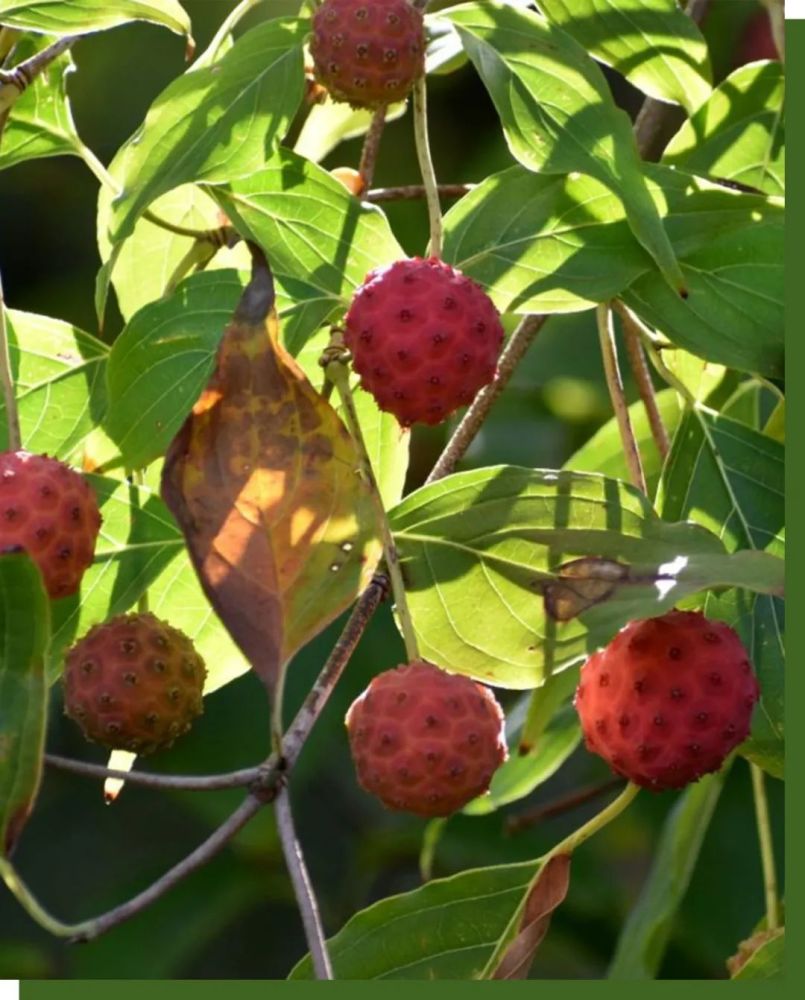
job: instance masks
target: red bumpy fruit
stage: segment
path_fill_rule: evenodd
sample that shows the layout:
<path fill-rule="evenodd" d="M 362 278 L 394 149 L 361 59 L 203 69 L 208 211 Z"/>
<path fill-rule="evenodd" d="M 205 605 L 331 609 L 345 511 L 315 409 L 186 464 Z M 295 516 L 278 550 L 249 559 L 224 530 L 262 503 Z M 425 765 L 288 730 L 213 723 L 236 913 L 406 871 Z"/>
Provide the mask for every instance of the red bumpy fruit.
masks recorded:
<path fill-rule="evenodd" d="M 603 757 L 617 773 L 642 786 L 658 791 L 683 786 L 720 767 L 729 753 L 748 736 L 753 709 L 760 692 L 744 647 L 735 632 L 722 622 L 709 620 L 699 612 L 674 611 L 659 617 L 632 622 L 622 629 L 606 648 L 592 655 L 582 667 L 575 700 L 587 748 Z"/>
<path fill-rule="evenodd" d="M 144 755 L 169 747 L 203 711 L 202 694 L 206 671 L 203 661 L 186 635 L 149 613 L 118 616 L 91 629 L 67 654 L 64 674 L 65 692 L 65 712 L 79 724 L 87 738 L 113 749 L 122 749 Z"/>
<path fill-rule="evenodd" d="M 449 815 L 488 789 L 493 774 L 508 755 L 503 734 L 503 713 L 490 690 L 464 676 L 449 674 L 422 659 L 379 674 L 352 704 L 345 719 L 359 782 L 366 791 L 377 796 L 387 807 L 429 817 Z"/>
<path fill-rule="evenodd" d="M 56 459 L 21 451 L 0 453 L 0 550 L 22 548 L 40 569 L 47 594 L 53 599 L 72 595 L 78 590 L 83 574 L 92 562 L 101 519 L 95 494 L 82 475 Z"/>
<path fill-rule="evenodd" d="M 406 0 L 326 0 L 315 13 L 312 23 L 313 31 L 310 47 L 317 79 L 327 88 L 334 100 L 347 102 L 356 107 L 372 107 L 404 99 L 410 91 L 416 79 L 423 74 L 425 43 L 423 15 Z"/>
<path fill-rule="evenodd" d="M 361 384 L 373 395 L 380 408 L 394 414 L 405 427 L 417 422 L 437 424 L 460 406 L 470 403 L 478 391 L 493 379 L 503 339 L 503 330 L 497 310 L 482 288 L 459 271 L 437 259 L 412 258 L 371 271 L 355 294 L 346 318 L 344 341 L 352 352 L 354 368 L 361 376 Z"/>

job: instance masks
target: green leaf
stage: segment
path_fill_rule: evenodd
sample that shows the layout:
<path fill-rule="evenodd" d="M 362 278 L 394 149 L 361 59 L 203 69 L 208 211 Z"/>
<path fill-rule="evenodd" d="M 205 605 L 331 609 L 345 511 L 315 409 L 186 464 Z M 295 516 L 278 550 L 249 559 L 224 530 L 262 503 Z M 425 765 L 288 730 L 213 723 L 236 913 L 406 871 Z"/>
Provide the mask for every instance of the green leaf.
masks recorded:
<path fill-rule="evenodd" d="M 738 68 L 717 87 L 710 98 L 682 127 L 669 144 L 663 157 L 665 163 L 702 175 L 734 181 L 774 195 L 784 195 L 785 175 L 784 123 L 783 117 L 784 71 L 779 62 L 753 62 Z"/>
<path fill-rule="evenodd" d="M 325 318 L 346 304 L 369 270 L 405 256 L 391 230 L 385 215 L 377 207 L 362 203 L 350 195 L 342 184 L 323 169 L 287 150 L 281 148 L 264 169 L 225 188 L 211 188 L 211 193 L 236 225 L 263 248 L 274 270 L 307 285 L 307 297 L 312 302 L 319 300 Z M 288 347 L 295 354 L 301 346 Z"/>
<path fill-rule="evenodd" d="M 115 341 L 108 362 L 107 377 L 110 405 L 103 427 L 117 444 L 127 469 L 142 469 L 164 453 L 204 388 L 212 372 L 219 342 L 243 291 L 243 285 L 236 272 L 227 270 L 202 273 L 187 278 L 169 298 L 146 305 L 135 314 Z"/>
<path fill-rule="evenodd" d="M 597 472 L 609 477 L 626 480 L 630 477 L 617 421 L 614 417 L 605 424 L 565 463 L 564 468 L 573 471 Z M 650 497 L 654 494 L 662 472 L 663 462 L 656 446 L 642 401 L 638 401 L 629 406 L 629 416 L 641 456 Z M 677 393 L 671 388 L 658 393 L 656 397 L 659 412 L 669 436 L 673 436 L 682 414 Z"/>
<path fill-rule="evenodd" d="M 387 898 L 356 914 L 328 943 L 336 977 L 343 980 L 386 979 L 427 980 L 440 979 L 474 979 L 481 972 L 518 906 L 538 867 L 538 863 L 529 863 L 470 870 L 445 879 L 435 880 L 414 891 Z M 290 972 L 289 979 L 313 979 L 311 960 L 307 956 Z"/>
<path fill-rule="evenodd" d="M 783 977 L 785 965 L 785 928 L 781 928 L 771 933 L 752 953 L 732 978 L 738 980 L 755 980 Z"/>
<path fill-rule="evenodd" d="M 45 316 L 9 310 L 7 316 L 11 367 L 15 382 L 23 444 L 30 451 L 48 454 L 81 465 L 82 444 L 102 417 L 106 408 L 105 369 L 110 348 L 71 324 Z M 6 447 L 7 438 L 4 408 L 0 402 L 0 445 Z"/>
<path fill-rule="evenodd" d="M 690 113 L 705 101 L 711 93 L 712 74 L 706 41 L 695 23 L 674 0 L 542 0 L 538 0 L 538 6 L 547 18 L 569 33 L 597 59 L 618 71 L 645 94 L 658 100 L 680 104 Z"/>
<path fill-rule="evenodd" d="M 61 36 L 77 33 L 83 34 L 113 27 L 137 20 L 142 20 L 161 25 L 178 34 L 190 37 L 190 19 L 177 0 L 80 0 L 80 4 L 74 0 L 0 0 L 0 22 L 9 26 Z"/>
<path fill-rule="evenodd" d="M 676 344 L 701 357 L 739 370 L 774 378 L 782 377 L 784 368 L 783 218 L 781 214 L 770 212 L 758 215 L 754 227 L 715 235 L 709 244 L 686 255 L 682 263 L 689 291 L 689 298 L 683 302 L 669 290 L 658 276 L 648 273 L 637 279 L 620 297 L 641 318 Z"/>
<path fill-rule="evenodd" d="M 35 78 L 13 105 L 5 126 L 0 152 L 0 170 L 28 160 L 60 155 L 80 155 L 81 142 L 77 134 L 67 93 L 67 77 L 76 68 L 69 52 L 65 52 L 50 64 L 46 70 Z M 14 63 L 19 64 L 43 48 L 46 44 L 41 38 L 22 36 L 14 48 Z"/>
<path fill-rule="evenodd" d="M 526 754 L 513 753 L 495 772 L 488 793 L 473 800 L 464 807 L 463 812 L 468 815 L 484 815 L 525 797 L 554 774 L 576 749 L 581 739 L 581 732 L 577 713 L 572 706 L 566 704 L 548 725 L 537 744 Z"/>
<path fill-rule="evenodd" d="M 653 270 L 651 260 L 630 231 L 621 202 L 599 180 L 583 175 L 556 176 L 534 173 L 517 166 L 490 176 L 455 204 L 445 217 L 445 258 L 484 286 L 500 310 L 522 313 L 579 311 L 618 295 L 641 275 L 654 275 L 662 288 L 664 284 Z M 647 165 L 645 171 L 649 190 L 682 266 L 690 255 L 707 248 L 717 235 L 737 244 L 758 227 L 759 220 L 781 222 L 781 205 L 767 198 L 735 192 L 669 168 Z M 764 278 L 756 275 L 750 285 L 763 287 Z M 723 340 L 729 335 L 729 328 L 719 332 Z M 669 298 L 678 299 L 669 289 Z"/>
<path fill-rule="evenodd" d="M 689 518 L 705 526 L 721 537 L 728 551 L 738 551 L 745 559 L 771 553 L 782 557 L 784 542 L 784 448 L 778 442 L 740 423 L 701 409 L 684 417 L 676 435 L 657 497 L 664 518 Z M 749 653 L 760 684 L 761 699 L 754 716 L 751 736 L 739 751 L 778 778 L 783 776 L 784 741 L 784 684 L 783 603 L 777 596 L 732 591 L 719 595 L 709 594 L 704 604 L 705 614 L 725 620 L 738 631 Z"/>
<path fill-rule="evenodd" d="M 143 592 L 148 589 L 150 606 L 154 613 L 186 632 L 194 641 L 208 668 L 205 695 L 248 670 L 248 666 L 214 613 L 201 591 L 184 545 L 184 539 L 171 515 L 159 497 L 144 487 L 137 487 L 123 481 L 93 475 L 87 477 L 97 496 L 103 519 L 94 562 L 83 578 L 80 594 L 61 600 L 53 604 L 53 633 L 48 662 L 49 677 L 54 680 L 61 674 L 64 650 L 94 625 L 134 608 Z"/>
<path fill-rule="evenodd" d="M 778 592 L 782 584 L 782 561 L 766 553 L 727 554 L 719 538 L 695 524 L 661 522 L 644 495 L 625 483 L 591 474 L 500 466 L 459 473 L 413 492 L 390 512 L 414 624 L 422 655 L 450 670 L 506 688 L 532 688 L 543 683 L 546 675 L 570 665 L 610 638 L 629 620 L 661 614 L 686 596 L 703 589 L 747 584 L 764 592 Z M 607 587 L 609 592 L 568 622 L 547 617 L 542 594 L 547 584 L 555 588 L 562 584 L 561 565 L 580 557 L 619 563 L 622 577 Z"/>
<path fill-rule="evenodd" d="M 0 733 L 0 855 L 9 856 L 33 807 L 41 779 L 47 711 L 47 689 L 45 681 L 44 662 L 49 638 L 50 608 L 39 571 L 25 554 L 0 554 Z"/>
<path fill-rule="evenodd" d="M 140 214 L 161 194 L 189 181 L 223 182 L 258 170 L 287 130 L 301 100 L 304 82 L 302 44 L 309 27 L 309 21 L 281 17 L 259 25 L 242 35 L 215 66 L 189 71 L 174 81 L 155 99 L 142 126 L 116 155 L 109 169 L 122 191 L 112 204 L 110 238 L 117 243 L 130 235 Z"/>
<path fill-rule="evenodd" d="M 675 295 L 684 288 L 684 281 L 669 240 L 647 186 L 628 115 L 616 106 L 603 73 L 578 42 L 534 13 L 492 1 L 455 8 L 448 14 L 458 29 L 467 52 L 483 80 L 498 111 L 511 154 L 530 170 L 547 174 L 579 171 L 595 178 L 621 199 L 631 228 L 638 241 L 651 254 Z"/>
<path fill-rule="evenodd" d="M 706 776 L 683 791 L 676 801 L 665 822 L 650 871 L 638 898 L 622 928 L 607 978 L 619 980 L 650 980 L 656 977 L 672 931 L 677 912 L 688 888 L 702 845 L 723 786 L 727 768 L 716 774 Z"/>

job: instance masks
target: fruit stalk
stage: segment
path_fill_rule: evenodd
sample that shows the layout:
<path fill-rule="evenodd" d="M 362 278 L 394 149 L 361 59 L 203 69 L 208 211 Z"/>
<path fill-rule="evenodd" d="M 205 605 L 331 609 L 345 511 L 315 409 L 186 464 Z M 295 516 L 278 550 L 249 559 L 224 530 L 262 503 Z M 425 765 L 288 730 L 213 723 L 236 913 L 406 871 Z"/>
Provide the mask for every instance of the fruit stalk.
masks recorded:
<path fill-rule="evenodd" d="M 362 149 L 358 172 L 363 183 L 362 190 L 368 191 L 372 184 L 379 147 L 386 120 L 387 105 L 381 105 L 375 111 L 368 131 L 366 135 Z"/>
<path fill-rule="evenodd" d="M 5 407 L 7 430 L 7 447 L 9 451 L 17 451 L 21 446 L 21 435 L 10 359 L 5 312 L 5 303 L 3 291 L 2 276 L 0 272 L 0 379 L 2 383 L 3 399 Z"/>
<path fill-rule="evenodd" d="M 646 495 L 647 489 L 640 454 L 631 423 L 618 361 L 611 308 L 609 303 L 600 303 L 596 310 L 596 315 L 604 369 L 610 396 L 617 421 L 632 483 Z"/>
<path fill-rule="evenodd" d="M 338 391 L 343 407 L 343 414 L 346 425 L 355 445 L 361 473 L 368 487 L 375 511 L 377 528 L 381 537 L 385 559 L 397 613 L 409 661 L 419 659 L 418 645 L 408 605 L 396 546 L 360 427 L 349 381 L 349 370 L 343 359 L 343 349 L 326 356 L 325 370 Z"/>
<path fill-rule="evenodd" d="M 438 185 L 433 164 L 429 141 L 427 117 L 427 97 L 425 77 L 423 76 L 415 81 L 413 89 L 413 114 L 416 150 L 423 182 L 429 215 L 430 237 L 428 252 L 429 256 L 441 257 L 442 249 L 443 230 Z"/>
<path fill-rule="evenodd" d="M 779 909 L 776 870 L 768 805 L 766 794 L 764 773 L 758 766 L 750 762 L 750 768 L 758 829 L 766 909 L 766 930 L 773 931 L 779 928 Z"/>

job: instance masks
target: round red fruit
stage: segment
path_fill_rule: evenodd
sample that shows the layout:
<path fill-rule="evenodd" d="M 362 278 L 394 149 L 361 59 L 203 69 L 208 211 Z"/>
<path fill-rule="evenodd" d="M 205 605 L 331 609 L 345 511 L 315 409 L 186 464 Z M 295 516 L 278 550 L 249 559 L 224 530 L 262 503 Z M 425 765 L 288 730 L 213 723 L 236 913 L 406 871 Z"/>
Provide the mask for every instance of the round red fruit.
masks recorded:
<path fill-rule="evenodd" d="M 371 271 L 355 294 L 345 320 L 345 342 L 352 352 L 354 368 L 361 375 L 361 385 L 372 394 L 381 409 L 393 413 L 404 427 L 415 423 L 438 424 L 456 409 L 471 402 L 478 391 L 493 379 L 503 340 L 503 329 L 497 309 L 482 288 L 455 268 L 435 258 L 411 258 Z"/>
<path fill-rule="evenodd" d="M 203 710 L 202 694 L 206 673 L 204 662 L 184 633 L 149 613 L 118 616 L 93 628 L 67 652 L 64 674 L 65 713 L 80 725 L 86 738 L 108 747 L 146 755 L 171 746 L 176 738 L 186 732 Z"/>
<path fill-rule="evenodd" d="M 19 451 L 0 453 L 0 551 L 22 549 L 38 565 L 47 594 L 54 599 L 69 596 L 77 592 L 84 573 L 93 560 L 101 519 L 95 494 L 83 476 L 55 458 Z"/>
<path fill-rule="evenodd" d="M 700 612 L 673 611 L 661 616 L 632 622 L 623 628 L 607 647 L 592 655 L 582 667 L 575 700 L 587 748 L 603 757 L 614 771 L 637 784 L 656 791 L 683 787 L 706 773 L 718 771 L 729 753 L 747 738 L 759 688 L 746 652 L 736 633 L 723 622 L 708 619 Z"/>
<path fill-rule="evenodd" d="M 504 717 L 492 691 L 464 676 L 450 674 L 421 659 L 379 674 L 353 703 L 345 719 L 359 784 L 368 792 L 378 797 L 390 809 L 406 811 L 427 817 L 449 815 L 488 790 L 493 773 L 506 760 L 507 752 L 503 731 Z"/>
<path fill-rule="evenodd" d="M 417 78 L 424 73 L 425 36 L 423 14 L 406 0 L 325 0 L 313 16 L 310 49 L 317 79 L 327 88 L 334 100 L 349 103 L 353 106 L 371 108 L 405 99 Z"/>

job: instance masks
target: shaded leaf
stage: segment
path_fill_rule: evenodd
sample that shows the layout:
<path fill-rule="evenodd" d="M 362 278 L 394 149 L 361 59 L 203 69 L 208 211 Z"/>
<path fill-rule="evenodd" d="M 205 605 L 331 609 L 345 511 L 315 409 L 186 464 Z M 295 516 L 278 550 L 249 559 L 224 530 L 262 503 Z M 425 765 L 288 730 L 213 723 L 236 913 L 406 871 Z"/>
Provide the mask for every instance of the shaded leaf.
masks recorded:
<path fill-rule="evenodd" d="M 664 518 L 692 518 L 720 536 L 729 552 L 739 550 L 744 559 L 770 552 L 782 557 L 784 544 L 784 446 L 744 425 L 701 408 L 685 417 L 677 431 L 657 498 Z M 754 715 L 751 738 L 742 745 L 740 752 L 777 777 L 782 777 L 784 749 L 784 605 L 778 596 L 731 591 L 722 595 L 709 594 L 703 608 L 707 615 L 725 620 L 737 630 L 748 651 L 760 684 L 761 698 Z"/>
<path fill-rule="evenodd" d="M 67 93 L 67 78 L 75 68 L 69 51 L 62 54 L 37 76 L 14 103 L 4 129 L 0 152 L 0 170 L 28 160 L 59 155 L 80 155 L 81 142 L 77 134 Z M 15 45 L 13 60 L 18 65 L 48 44 L 43 39 L 32 36 L 22 36 Z"/>
<path fill-rule="evenodd" d="M 25 554 L 0 554 L 0 712 L 0 855 L 9 856 L 35 803 L 41 778 L 47 711 L 47 690 L 44 665 L 50 630 L 49 604 L 39 571 Z"/>
<path fill-rule="evenodd" d="M 270 689 L 293 653 L 349 605 L 374 571 L 381 550 L 370 526 L 374 523 L 368 491 L 357 476 L 354 446 L 334 410 L 319 396 L 279 341 L 273 286 L 269 270 L 258 253 L 254 272 L 222 341 L 214 375 L 170 449 L 163 472 L 163 494 L 181 526 L 203 589 L 241 650 Z"/>
<path fill-rule="evenodd" d="M 500 980 L 526 979 L 536 951 L 547 933 L 553 911 L 561 904 L 568 892 L 571 856 L 567 854 L 552 856 L 544 863 L 537 878 L 527 893 L 517 935 L 507 947 L 490 978 Z"/>
<path fill-rule="evenodd" d="M 6 313 L 11 367 L 15 383 L 23 445 L 32 452 L 45 453 L 78 464 L 83 444 L 95 425 L 101 420 L 106 408 L 105 372 L 109 350 L 108 346 L 71 324 L 50 317 L 8 309 Z M 7 446 L 4 406 L 0 401 L 0 446 Z"/>
<path fill-rule="evenodd" d="M 328 943 L 336 978 L 349 980 L 382 979 L 434 980 L 478 978 L 497 942 L 506 929 L 538 867 L 538 863 L 529 863 L 470 870 L 445 879 L 434 880 L 411 892 L 389 897 L 357 913 Z M 289 979 L 311 979 L 313 975 L 310 959 L 306 957 L 290 972 Z"/>
<path fill-rule="evenodd" d="M 142 20 L 163 26 L 178 34 L 190 36 L 190 20 L 178 0 L 81 0 L 80 4 L 73 0 L 0 0 L 0 22 L 15 27 L 61 36 L 77 33 L 85 33 L 110 28 L 136 20 Z"/>
<path fill-rule="evenodd" d="M 509 688 L 532 688 L 541 684 L 547 675 L 570 665 L 610 638 L 630 619 L 659 615 L 699 589 L 747 584 L 764 592 L 777 592 L 782 584 L 782 561 L 766 553 L 746 552 L 727 555 L 720 539 L 695 524 L 661 522 L 643 494 L 626 484 L 591 474 L 498 466 L 456 474 L 411 493 L 390 514 L 408 594 L 410 608 L 422 655 L 453 671 Z M 579 557 L 616 561 L 628 567 L 628 578 L 605 600 L 568 622 L 555 622 L 546 617 L 541 594 L 545 585 L 556 581 L 558 567 Z"/>
<path fill-rule="evenodd" d="M 620 198 L 634 236 L 653 258 L 675 295 L 684 289 L 684 279 L 646 183 L 628 115 L 616 106 L 603 73 L 578 42 L 534 13 L 492 1 L 456 7 L 449 14 L 496 107 L 512 155 L 529 169 L 546 174 L 580 171 L 593 177 Z"/>
<path fill-rule="evenodd" d="M 626 980 L 650 980 L 656 977 L 672 931 L 677 912 L 690 883 L 706 833 L 722 789 L 728 768 L 718 773 L 706 776 L 684 790 L 674 804 L 665 821 L 649 874 L 641 889 L 640 894 L 621 930 L 608 974 L 609 979 Z"/>
<path fill-rule="evenodd" d="M 779 62 L 753 62 L 738 68 L 719 85 L 710 97 L 682 127 L 669 144 L 663 156 L 663 162 L 702 175 L 734 181 L 774 195 L 783 195 L 785 188 L 785 164 L 783 108 L 784 92 L 784 70 Z"/>
<path fill-rule="evenodd" d="M 344 307 L 369 270 L 405 256 L 382 211 L 375 206 L 361 203 L 349 194 L 343 185 L 325 170 L 287 150 L 280 149 L 265 168 L 224 188 L 213 188 L 211 193 L 240 230 L 264 248 L 277 272 L 304 284 L 306 288 L 305 298 L 321 307 L 321 323 Z M 293 354 L 302 347 L 287 338 L 286 342 Z"/>
<path fill-rule="evenodd" d="M 521 313 L 579 311 L 617 295 L 643 274 L 654 274 L 651 259 L 630 231 L 621 202 L 599 179 L 575 173 L 559 176 L 535 173 L 516 166 L 490 176 L 457 202 L 445 216 L 445 258 L 486 287 L 499 309 Z M 683 263 L 692 254 L 707 248 L 718 235 L 729 245 L 739 244 L 764 221 L 782 226 L 782 208 L 777 200 L 733 191 L 668 167 L 645 165 L 645 174 L 651 198 L 662 219 L 675 253 Z M 749 287 L 765 288 L 765 278 L 746 274 Z M 729 327 L 719 331 L 722 341 L 730 335 Z"/>
<path fill-rule="evenodd" d="M 257 26 L 240 37 L 215 66 L 191 70 L 169 84 L 153 103 L 142 126 L 116 155 L 109 169 L 122 191 L 112 204 L 109 237 L 117 243 L 131 234 L 138 216 L 160 195 L 181 184 L 191 181 L 221 182 L 249 174 L 261 167 L 275 144 L 283 136 L 298 107 L 303 91 L 302 43 L 310 25 L 308 21 L 281 17 Z"/>
<path fill-rule="evenodd" d="M 538 0 L 538 6 L 551 21 L 568 32 L 597 59 L 615 69 L 649 97 L 682 105 L 691 113 L 710 96 L 712 75 L 707 44 L 697 25 L 674 0 L 602 0 Z"/>
<path fill-rule="evenodd" d="M 739 370 L 774 378 L 782 377 L 784 369 L 783 215 L 758 215 L 755 225 L 737 233 L 715 234 L 709 244 L 685 256 L 682 266 L 690 293 L 685 303 L 667 289 L 658 276 L 646 273 L 621 294 L 622 300 L 647 323 L 668 337 L 672 342 L 701 357 Z"/>
<path fill-rule="evenodd" d="M 738 953 L 726 962 L 731 979 L 751 980 L 782 977 L 784 970 L 785 946 L 785 928 L 779 928 L 773 931 L 765 930 L 756 934 L 751 938 L 741 943 Z"/>

